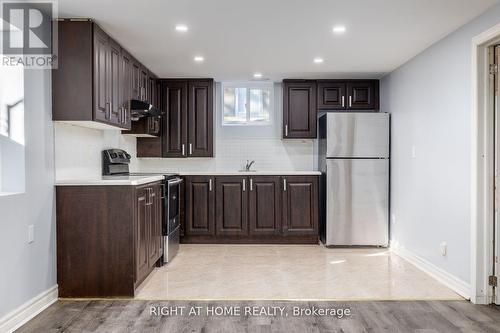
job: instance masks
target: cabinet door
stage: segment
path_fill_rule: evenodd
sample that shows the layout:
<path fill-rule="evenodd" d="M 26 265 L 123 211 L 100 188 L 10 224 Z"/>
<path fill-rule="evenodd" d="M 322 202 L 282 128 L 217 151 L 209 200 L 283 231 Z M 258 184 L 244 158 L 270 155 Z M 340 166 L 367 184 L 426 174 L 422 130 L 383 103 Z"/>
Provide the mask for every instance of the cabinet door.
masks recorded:
<path fill-rule="evenodd" d="M 133 59 L 132 66 L 132 98 L 135 99 L 140 100 L 141 91 L 140 86 L 140 79 L 141 67 L 140 63 Z"/>
<path fill-rule="evenodd" d="M 136 207 L 136 215 L 135 245 L 136 281 L 141 281 L 147 274 L 149 269 L 148 244 L 150 220 L 149 209 L 149 198 L 147 188 L 137 188 Z"/>
<path fill-rule="evenodd" d="M 316 122 L 317 113 L 316 108 L 316 81 L 303 80 L 305 81 L 295 82 L 284 81 L 283 90 L 283 138 L 316 138 L 317 135 Z"/>
<path fill-rule="evenodd" d="M 327 82 L 319 82 L 317 85 L 318 96 L 317 101 L 317 109 L 334 110 L 344 110 L 347 104 L 346 87 L 346 83 L 338 81 L 329 81 Z"/>
<path fill-rule="evenodd" d="M 378 109 L 378 85 L 376 81 L 368 80 L 361 80 L 355 81 L 348 82 L 347 87 L 348 103 L 347 108 L 354 110 L 373 110 Z"/>
<path fill-rule="evenodd" d="M 148 266 L 153 267 L 161 255 L 160 251 L 161 247 L 162 227 L 162 206 L 161 189 L 159 184 L 155 184 L 150 187 L 150 202 L 149 200 L 150 220 L 149 236 L 148 245 Z"/>
<path fill-rule="evenodd" d="M 122 123 L 124 128 L 131 129 L 130 111 L 130 107 L 129 103 L 132 96 L 132 59 L 130 55 L 126 51 L 122 49 L 121 64 L 121 71 L 120 98 L 120 105 L 123 110 Z"/>
<path fill-rule="evenodd" d="M 164 81 L 162 84 L 162 104 L 161 108 L 167 113 L 162 117 L 163 121 L 162 151 L 163 157 L 187 157 L 187 149 L 186 145 L 187 141 L 187 101 L 188 85 L 187 81 Z"/>
<path fill-rule="evenodd" d="M 249 217 L 250 235 L 275 235 L 281 233 L 281 202 L 280 197 L 281 193 L 280 188 L 280 176 L 258 176 L 249 178 Z"/>
<path fill-rule="evenodd" d="M 110 122 L 117 125 L 122 126 L 123 118 L 123 113 L 121 107 L 121 93 L 120 91 L 122 80 L 121 61 L 122 63 L 121 54 L 121 47 L 117 43 L 110 39 L 109 53 L 108 80 L 109 88 L 110 118 Z"/>
<path fill-rule="evenodd" d="M 248 202 L 247 178 L 238 176 L 226 176 L 224 177 L 216 177 L 216 234 L 219 236 L 248 236 L 248 212 L 247 208 Z"/>
<path fill-rule="evenodd" d="M 190 176 L 185 179 L 186 200 L 185 203 L 185 224 L 184 233 L 186 236 L 199 235 L 211 236 L 215 235 L 215 217 L 214 213 L 215 207 L 215 189 L 214 178 L 209 176 Z"/>
<path fill-rule="evenodd" d="M 290 176 L 282 178 L 283 194 L 283 229 L 285 234 L 305 235 L 318 234 L 318 179 L 314 176 Z"/>
<path fill-rule="evenodd" d="M 149 82 L 149 73 L 147 69 L 145 67 L 141 66 L 140 71 L 140 84 L 139 82 L 140 88 L 140 100 L 144 101 L 148 101 L 148 96 L 149 88 L 148 90 Z"/>
<path fill-rule="evenodd" d="M 188 156 L 193 157 L 213 157 L 213 81 L 193 81 L 189 83 L 188 132 Z"/>
<path fill-rule="evenodd" d="M 150 72 L 148 79 L 148 102 L 155 106 L 156 107 L 158 107 L 156 100 L 156 80 L 152 75 Z"/>
<path fill-rule="evenodd" d="M 109 72 L 108 68 L 109 64 L 109 37 L 102 31 L 96 27 L 94 31 L 94 105 L 94 119 L 105 122 L 109 122 L 110 117 L 109 98 Z"/>

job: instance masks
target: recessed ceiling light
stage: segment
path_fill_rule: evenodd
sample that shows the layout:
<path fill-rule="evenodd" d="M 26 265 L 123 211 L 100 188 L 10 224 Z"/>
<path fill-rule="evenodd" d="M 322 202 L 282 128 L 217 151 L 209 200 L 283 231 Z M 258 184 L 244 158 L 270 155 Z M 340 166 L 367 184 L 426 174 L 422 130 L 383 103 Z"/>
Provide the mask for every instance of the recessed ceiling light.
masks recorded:
<path fill-rule="evenodd" d="M 254 73 L 253 76 L 255 78 L 262 78 L 262 73 Z"/>
<path fill-rule="evenodd" d="M 204 57 L 202 56 L 195 56 L 194 59 L 195 62 L 202 62 L 204 61 Z"/>
<path fill-rule="evenodd" d="M 317 64 L 323 63 L 324 61 L 324 59 L 319 57 L 317 57 L 313 59 L 313 62 Z"/>
<path fill-rule="evenodd" d="M 188 29 L 187 25 L 183 24 L 178 24 L 175 26 L 175 30 L 180 32 L 184 32 L 188 31 Z"/>
<path fill-rule="evenodd" d="M 337 34 L 341 34 L 346 32 L 346 27 L 342 25 L 338 25 L 333 27 L 333 32 Z"/>

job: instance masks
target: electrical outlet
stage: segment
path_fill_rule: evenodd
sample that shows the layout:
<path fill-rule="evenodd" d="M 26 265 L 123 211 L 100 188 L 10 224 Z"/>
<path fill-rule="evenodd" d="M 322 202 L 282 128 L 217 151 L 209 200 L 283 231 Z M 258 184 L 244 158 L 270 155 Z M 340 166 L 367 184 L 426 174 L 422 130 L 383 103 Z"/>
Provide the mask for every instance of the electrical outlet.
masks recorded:
<path fill-rule="evenodd" d="M 414 145 L 412 145 L 411 152 L 411 156 L 412 158 L 416 158 L 416 146 Z"/>
<path fill-rule="evenodd" d="M 446 242 L 442 242 L 440 245 L 440 252 L 442 256 L 446 256 L 447 254 L 447 244 Z"/>
<path fill-rule="evenodd" d="M 28 228 L 28 242 L 29 244 L 34 242 L 35 237 L 34 232 L 34 225 L 29 225 Z"/>

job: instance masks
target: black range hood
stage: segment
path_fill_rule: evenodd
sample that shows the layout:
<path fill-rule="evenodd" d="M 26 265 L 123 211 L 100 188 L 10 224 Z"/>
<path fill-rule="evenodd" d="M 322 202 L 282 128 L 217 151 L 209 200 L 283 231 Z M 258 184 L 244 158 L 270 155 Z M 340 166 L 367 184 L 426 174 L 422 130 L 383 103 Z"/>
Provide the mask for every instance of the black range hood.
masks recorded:
<path fill-rule="evenodd" d="M 133 120 L 137 120 L 143 117 L 157 117 L 161 116 L 165 113 L 151 104 L 149 104 L 149 103 L 134 99 L 130 100 L 131 118 Z"/>

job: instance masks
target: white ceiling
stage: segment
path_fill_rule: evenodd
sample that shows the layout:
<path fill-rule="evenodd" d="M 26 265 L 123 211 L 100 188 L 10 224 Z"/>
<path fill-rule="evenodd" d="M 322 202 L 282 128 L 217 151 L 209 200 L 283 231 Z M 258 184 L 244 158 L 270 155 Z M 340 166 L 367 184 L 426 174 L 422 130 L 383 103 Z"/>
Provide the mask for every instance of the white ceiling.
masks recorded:
<path fill-rule="evenodd" d="M 254 72 L 261 72 L 265 78 L 275 80 L 297 77 L 376 77 L 391 71 L 435 42 L 481 13 L 499 0 L 246 0 L 59 0 L 59 17 L 92 17 L 113 37 L 154 72 L 161 77 L 212 77 L 218 80 L 250 80 Z M 346 34 L 339 36 L 332 34 L 332 26 L 343 23 L 347 28 Z M 185 33 L 176 32 L 174 28 L 179 22 L 188 25 L 189 31 Z M 202 55 L 206 60 L 200 64 L 193 61 L 194 55 Z M 318 56 L 324 58 L 324 64 L 313 64 L 313 58 Z"/>

